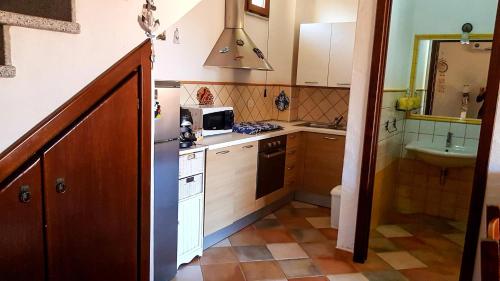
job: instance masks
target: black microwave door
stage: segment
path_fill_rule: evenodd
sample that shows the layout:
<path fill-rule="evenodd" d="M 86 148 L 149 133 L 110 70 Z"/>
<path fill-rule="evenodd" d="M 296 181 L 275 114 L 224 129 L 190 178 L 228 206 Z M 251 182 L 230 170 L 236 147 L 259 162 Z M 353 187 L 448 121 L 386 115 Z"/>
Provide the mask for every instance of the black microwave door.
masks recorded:
<path fill-rule="evenodd" d="M 206 113 L 203 117 L 203 129 L 206 130 L 224 130 L 225 128 L 225 111 L 220 111 L 222 112 L 218 112 L 207 114 Z"/>
<path fill-rule="evenodd" d="M 234 115 L 233 111 L 219 111 L 221 112 L 217 112 L 206 114 L 203 117 L 203 129 L 206 130 L 231 130 L 234 124 Z"/>

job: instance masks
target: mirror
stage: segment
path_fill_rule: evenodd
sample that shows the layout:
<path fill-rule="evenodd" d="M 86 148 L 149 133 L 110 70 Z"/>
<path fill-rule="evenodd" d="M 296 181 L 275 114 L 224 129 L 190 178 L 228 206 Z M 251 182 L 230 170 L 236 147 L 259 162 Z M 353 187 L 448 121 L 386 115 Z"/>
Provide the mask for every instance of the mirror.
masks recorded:
<path fill-rule="evenodd" d="M 447 118 L 451 121 L 474 123 L 479 123 L 483 113 L 484 94 L 487 81 L 492 45 L 492 35 L 484 34 L 470 35 L 468 44 L 462 43 L 462 34 L 449 34 L 447 35 L 416 35 L 414 41 L 414 50 L 410 81 L 410 88 L 414 96 L 418 96 L 421 102 L 419 107 L 411 112 L 410 117 L 417 118 Z"/>

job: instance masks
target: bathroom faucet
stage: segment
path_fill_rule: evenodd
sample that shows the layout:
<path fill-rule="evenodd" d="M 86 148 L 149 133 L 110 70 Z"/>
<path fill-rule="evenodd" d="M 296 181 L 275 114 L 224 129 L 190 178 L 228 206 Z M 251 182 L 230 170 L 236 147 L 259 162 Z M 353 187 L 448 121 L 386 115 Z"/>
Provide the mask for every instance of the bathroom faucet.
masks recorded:
<path fill-rule="evenodd" d="M 447 148 L 451 147 L 452 143 L 453 133 L 449 132 L 448 133 L 446 141 L 446 146 Z"/>

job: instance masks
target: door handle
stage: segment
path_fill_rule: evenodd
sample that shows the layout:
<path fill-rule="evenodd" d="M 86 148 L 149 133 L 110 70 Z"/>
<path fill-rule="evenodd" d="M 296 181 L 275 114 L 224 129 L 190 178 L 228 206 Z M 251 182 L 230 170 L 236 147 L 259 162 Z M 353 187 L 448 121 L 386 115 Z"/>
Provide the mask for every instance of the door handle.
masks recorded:
<path fill-rule="evenodd" d="M 337 83 L 338 86 L 351 86 L 351 83 Z"/>
<path fill-rule="evenodd" d="M 284 154 L 287 152 L 284 150 L 280 150 L 280 151 L 268 154 L 264 154 L 264 157 L 268 159 L 273 158 Z"/>
<path fill-rule="evenodd" d="M 243 149 L 250 149 L 254 147 L 254 145 L 247 145 L 249 146 L 244 146 Z"/>
<path fill-rule="evenodd" d="M 319 82 L 313 81 L 306 81 L 303 83 L 308 84 L 319 84 Z"/>
<path fill-rule="evenodd" d="M 65 184 L 64 178 L 60 178 L 56 179 L 56 192 L 60 194 L 62 194 L 66 192 L 67 190 L 67 188 Z"/>
<path fill-rule="evenodd" d="M 29 203 L 31 200 L 32 199 L 32 195 L 30 191 L 30 186 L 26 185 L 22 185 L 24 186 L 21 186 L 19 195 L 19 199 L 21 203 Z"/>
<path fill-rule="evenodd" d="M 325 140 L 329 140 L 333 141 L 337 140 L 337 138 L 331 137 L 324 137 Z"/>
<path fill-rule="evenodd" d="M 216 155 L 222 155 L 230 153 L 230 151 L 226 151 L 228 150 L 225 151 L 217 152 Z"/>

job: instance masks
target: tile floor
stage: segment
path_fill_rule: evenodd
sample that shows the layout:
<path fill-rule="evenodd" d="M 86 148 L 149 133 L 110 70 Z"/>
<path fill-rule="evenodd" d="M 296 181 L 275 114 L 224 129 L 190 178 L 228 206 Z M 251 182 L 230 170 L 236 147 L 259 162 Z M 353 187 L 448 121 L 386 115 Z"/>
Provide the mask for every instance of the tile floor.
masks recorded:
<path fill-rule="evenodd" d="M 423 216 L 405 217 L 404 224 L 379 226 L 371 235 L 368 261 L 364 264 L 352 263 L 352 254 L 336 249 L 337 231 L 329 227 L 330 210 L 298 202 L 293 202 L 270 215 L 206 250 L 203 256 L 180 268 L 175 281 L 359 281 L 458 281 L 462 246 L 464 234 L 459 224 Z"/>

